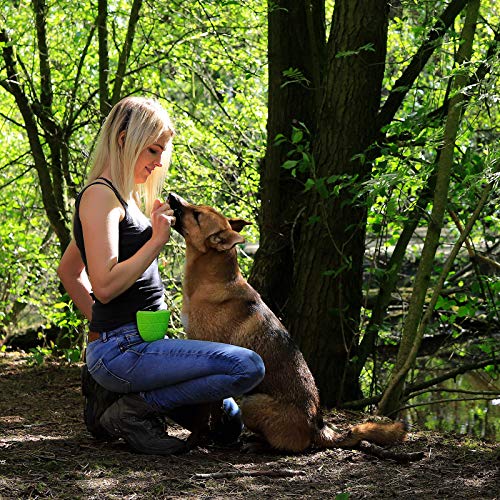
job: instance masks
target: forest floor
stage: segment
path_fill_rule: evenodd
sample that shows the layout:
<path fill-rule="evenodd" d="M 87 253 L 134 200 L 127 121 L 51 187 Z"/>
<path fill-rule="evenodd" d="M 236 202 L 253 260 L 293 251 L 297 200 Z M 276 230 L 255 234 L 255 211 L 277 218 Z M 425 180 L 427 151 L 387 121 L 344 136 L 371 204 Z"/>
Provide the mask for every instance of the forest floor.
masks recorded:
<path fill-rule="evenodd" d="M 184 455 L 169 457 L 139 455 L 131 453 L 124 442 L 107 443 L 97 442 L 86 430 L 82 421 L 82 398 L 80 390 L 80 366 L 54 363 L 29 367 L 26 355 L 21 353 L 0 353 L 0 499 L 52 498 L 65 499 L 133 499 L 193 498 L 200 499 L 251 498 L 363 499 L 367 498 L 384 499 L 489 499 L 500 498 L 499 449 L 497 445 L 454 435 L 443 435 L 421 430 L 412 430 L 406 443 L 397 448 L 409 452 L 422 451 L 426 454 L 422 460 L 407 464 L 399 464 L 391 460 L 384 460 L 356 451 L 335 449 L 314 451 L 298 455 L 256 455 L 241 453 L 239 449 L 227 449 L 211 447 L 195 449 Z M 342 429 L 351 421 L 359 420 L 360 414 L 340 412 L 326 414 L 327 422 Z M 177 427 L 170 427 L 169 433 L 185 438 L 185 432 Z M 216 473 L 222 473 L 226 477 L 216 478 Z"/>

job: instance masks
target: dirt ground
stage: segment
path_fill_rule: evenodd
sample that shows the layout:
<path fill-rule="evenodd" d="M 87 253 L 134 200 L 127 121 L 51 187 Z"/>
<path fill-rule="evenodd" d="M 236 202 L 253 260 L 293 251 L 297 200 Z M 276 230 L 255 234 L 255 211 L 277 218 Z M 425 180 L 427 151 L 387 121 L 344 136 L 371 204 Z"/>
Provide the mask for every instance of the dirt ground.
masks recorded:
<path fill-rule="evenodd" d="M 499 449 L 496 444 L 474 441 L 458 436 L 442 435 L 416 430 L 410 433 L 408 441 L 399 448 L 406 451 L 425 451 L 425 457 L 420 461 L 402 465 L 390 460 L 383 460 L 355 451 L 337 449 L 316 451 L 298 455 L 255 455 L 242 453 L 238 448 L 199 448 L 175 457 L 145 456 L 131 453 L 124 442 L 101 443 L 94 440 L 84 427 L 82 420 L 82 398 L 80 392 L 80 365 L 51 364 L 40 367 L 29 367 L 25 354 L 1 353 L 0 358 L 0 499 L 48 498 L 69 499 L 159 499 L 182 498 L 213 499 L 238 498 L 377 499 L 489 499 L 500 498 Z M 328 422 L 342 429 L 350 421 L 359 420 L 360 415 L 335 412 L 327 415 Z M 171 426 L 169 433 L 185 438 L 184 430 Z"/>

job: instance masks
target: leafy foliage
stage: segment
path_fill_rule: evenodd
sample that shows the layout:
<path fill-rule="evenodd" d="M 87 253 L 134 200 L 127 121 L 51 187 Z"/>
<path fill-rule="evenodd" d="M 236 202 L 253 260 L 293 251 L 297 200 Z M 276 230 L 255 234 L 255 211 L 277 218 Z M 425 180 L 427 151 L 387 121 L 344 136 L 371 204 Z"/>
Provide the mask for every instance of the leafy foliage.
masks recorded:
<path fill-rule="evenodd" d="M 256 194 L 258 182 L 257 164 L 264 140 L 265 122 L 265 54 L 262 33 L 266 31 L 262 6 L 248 4 L 243 10 L 238 2 L 179 2 L 144 4 L 124 81 L 123 94 L 135 93 L 157 96 L 172 114 L 177 129 L 176 146 L 165 195 L 174 188 L 189 200 L 216 205 L 230 215 L 240 215 L 254 221 L 257 206 Z M 3 296 L 1 324 L 6 328 L 11 322 L 10 308 L 18 302 L 29 304 L 25 316 L 16 320 L 11 327 L 17 329 L 48 320 L 58 323 L 59 319 L 42 307 L 59 301 L 58 281 L 54 272 L 60 250 L 52 229 L 48 226 L 37 186 L 39 182 L 30 155 L 30 144 L 13 98 L 0 87 L 4 99 L 0 105 L 2 138 L 0 186 L 3 191 L 3 220 L 0 226 Z M 45 18 L 53 94 L 53 117 L 65 132 L 70 154 L 64 167 L 68 175 L 67 190 L 68 231 L 70 229 L 72 200 L 85 180 L 87 158 L 102 119 L 99 112 L 98 93 L 99 74 L 95 8 L 86 4 L 63 1 L 46 6 Z M 0 25 L 8 26 L 9 44 L 15 47 L 23 71 L 20 77 L 24 92 L 36 104 L 41 86 L 37 39 L 34 30 L 34 4 L 24 1 L 21 9 L 9 4 Z M 130 11 L 127 2 L 109 2 L 109 75 L 116 74 L 121 47 L 125 37 Z M 182 251 L 179 240 L 166 248 L 164 276 L 176 276 L 172 297 L 178 302 L 179 275 L 181 270 L 176 253 Z M 250 240 L 258 238 L 254 226 L 246 234 Z M 0 79 L 6 78 L 5 67 Z"/>

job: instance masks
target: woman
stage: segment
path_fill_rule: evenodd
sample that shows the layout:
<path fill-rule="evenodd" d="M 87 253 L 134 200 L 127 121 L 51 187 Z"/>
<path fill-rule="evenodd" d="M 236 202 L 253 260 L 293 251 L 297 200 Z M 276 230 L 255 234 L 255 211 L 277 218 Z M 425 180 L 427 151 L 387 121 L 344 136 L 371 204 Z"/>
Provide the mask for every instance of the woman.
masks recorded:
<path fill-rule="evenodd" d="M 87 184 L 75 201 L 74 238 L 63 255 L 57 272 L 71 299 L 90 321 L 89 342 L 85 353 L 89 375 L 83 377 L 86 406 L 85 416 L 87 427 L 97 435 L 123 438 L 137 451 L 145 453 L 168 454 L 185 450 L 185 443 L 166 434 L 160 416 L 193 415 L 185 406 L 224 400 L 225 418 L 237 418 L 240 431 L 239 409 L 230 397 L 248 392 L 262 380 L 265 371 L 262 359 L 252 351 L 231 345 L 187 340 L 165 339 L 149 342 L 143 341 L 137 329 L 136 312 L 143 310 L 153 311 L 165 308 L 163 287 L 158 270 L 157 257 L 170 237 L 171 227 L 175 220 L 169 205 L 157 199 L 162 187 L 171 153 L 174 130 L 167 112 L 155 100 L 138 97 L 129 97 L 122 100 L 111 110 L 98 137 Z M 151 216 L 149 221 L 142 211 L 141 207 Z M 114 393 L 124 394 L 118 400 Z"/>

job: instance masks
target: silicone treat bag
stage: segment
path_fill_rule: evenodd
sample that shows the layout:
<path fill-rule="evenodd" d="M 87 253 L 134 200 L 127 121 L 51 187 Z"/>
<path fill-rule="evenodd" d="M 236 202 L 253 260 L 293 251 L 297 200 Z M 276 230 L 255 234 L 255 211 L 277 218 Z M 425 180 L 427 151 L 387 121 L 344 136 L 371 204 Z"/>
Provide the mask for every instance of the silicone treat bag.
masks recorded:
<path fill-rule="evenodd" d="M 136 314 L 137 324 L 139 333 L 142 339 L 149 342 L 165 338 L 168 328 L 170 317 L 170 311 L 166 310 L 160 310 L 156 311 L 138 311 Z"/>

